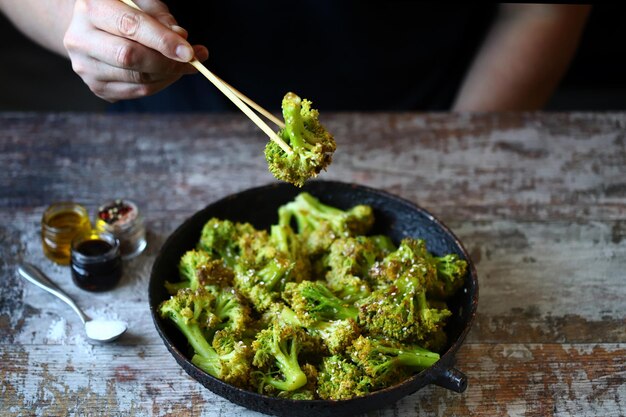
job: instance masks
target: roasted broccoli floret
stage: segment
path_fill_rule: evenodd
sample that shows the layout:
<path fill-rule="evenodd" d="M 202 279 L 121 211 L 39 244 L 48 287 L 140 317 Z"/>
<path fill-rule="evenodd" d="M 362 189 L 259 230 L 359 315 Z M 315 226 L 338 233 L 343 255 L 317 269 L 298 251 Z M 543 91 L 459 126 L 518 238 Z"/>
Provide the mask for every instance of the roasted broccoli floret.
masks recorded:
<path fill-rule="evenodd" d="M 461 259 L 455 254 L 449 254 L 441 257 L 433 257 L 432 260 L 434 262 L 437 273 L 437 279 L 430 282 L 427 291 L 428 296 L 438 299 L 445 300 L 453 295 L 463 286 L 467 268 L 467 262 Z"/>
<path fill-rule="evenodd" d="M 439 354 L 415 345 L 408 345 L 370 337 L 360 336 L 353 344 L 349 351 L 352 361 L 362 368 L 371 379 L 372 387 L 379 388 L 389 386 L 402 380 L 412 373 L 429 367 L 439 360 Z"/>
<path fill-rule="evenodd" d="M 197 354 L 192 357 L 192 363 L 211 374 L 225 381 L 242 388 L 250 388 L 250 378 L 253 371 L 252 362 L 253 354 L 251 346 L 249 343 L 239 339 L 238 335 L 227 329 L 216 331 L 211 346 L 214 350 L 216 354 Z M 210 372 L 212 369 L 215 373 Z"/>
<path fill-rule="evenodd" d="M 371 267 L 378 261 L 380 261 L 395 249 L 386 242 L 388 238 L 377 236 L 374 237 L 362 236 L 339 238 L 332 243 L 325 261 L 331 271 L 336 275 L 342 275 L 347 274 L 362 277 L 368 277 Z"/>
<path fill-rule="evenodd" d="M 300 242 L 290 226 L 273 225 L 269 237 L 264 240 L 264 246 L 256 251 L 257 255 L 253 261 L 251 255 L 247 262 L 238 262 L 235 266 L 236 275 L 235 282 L 237 287 L 251 302 L 257 311 L 261 312 L 267 309 L 271 304 L 277 300 L 288 282 L 299 282 L 304 279 L 310 278 L 311 270 L 309 259 L 305 256 Z"/>
<path fill-rule="evenodd" d="M 387 337 L 402 341 L 424 341 L 442 330 L 451 313 L 446 307 L 440 308 L 430 305 L 426 298 L 425 291 L 416 291 L 412 285 L 406 285 L 406 281 L 401 281 L 396 284 L 376 290 L 368 297 L 358 302 L 359 312 L 359 321 L 370 334 L 382 337 Z"/>
<path fill-rule="evenodd" d="M 240 239 L 244 238 L 244 242 L 249 242 L 251 239 L 246 239 L 246 235 L 251 234 L 256 234 L 257 230 L 249 223 L 241 223 L 215 218 L 211 218 L 203 227 L 197 248 L 203 250 L 208 253 L 214 258 L 222 259 L 227 266 L 232 268 L 236 262 L 241 253 L 241 244 Z"/>
<path fill-rule="evenodd" d="M 289 306 L 281 303 L 276 303 L 266 312 L 266 320 L 277 320 L 282 323 L 305 328 L 310 335 L 320 338 L 321 342 L 331 354 L 340 353 L 345 352 L 346 348 L 361 334 L 361 330 L 356 321 L 351 318 L 331 320 L 312 320 L 304 311 L 304 317 L 300 318 Z M 318 356 L 323 353 L 320 348 L 316 353 Z"/>
<path fill-rule="evenodd" d="M 424 239 L 404 238 L 400 243 L 397 249 L 386 256 L 375 267 L 370 270 L 369 279 L 373 287 L 384 287 L 402 280 L 416 287 L 416 289 L 426 288 L 436 277 L 436 268 L 432 260 L 432 255 L 428 252 Z"/>
<path fill-rule="evenodd" d="M 342 400 L 365 395 L 371 391 L 372 387 L 372 378 L 365 374 L 363 370 L 348 359 L 340 355 L 327 356 L 323 358 L 319 373 L 317 392 L 322 399 L 337 400 Z"/>
<path fill-rule="evenodd" d="M 325 276 L 328 286 L 334 293 L 347 302 L 354 302 L 367 296 L 371 293 L 369 278 L 371 268 L 391 251 L 395 249 L 388 238 L 380 236 L 373 237 L 357 236 L 336 239 L 331 245 L 328 253 L 324 258 L 324 264 L 327 269 Z"/>
<path fill-rule="evenodd" d="M 334 240 L 338 238 L 362 235 L 366 234 L 373 225 L 374 217 L 371 206 L 365 205 L 357 205 L 349 209 L 344 210 L 325 204 L 307 192 L 302 192 L 292 201 L 279 208 L 279 225 L 289 225 L 294 217 L 297 227 L 297 232 L 304 243 L 308 253 L 312 255 L 320 255 L 327 251 Z"/>
<path fill-rule="evenodd" d="M 431 261 L 431 256 L 427 251 L 424 241 L 410 238 L 405 238 L 401 243 L 397 250 L 389 254 L 377 267 L 373 268 L 372 279 L 377 288 L 370 296 L 358 301 L 360 323 L 373 335 L 388 337 L 403 341 L 409 340 L 420 341 L 426 340 L 432 335 L 440 332 L 451 313 L 444 305 L 439 308 L 430 305 L 426 297 L 427 288 L 437 277 L 436 267 Z"/>
<path fill-rule="evenodd" d="M 303 281 L 299 283 L 291 283 L 286 286 L 283 296 L 304 326 L 308 326 L 320 321 L 329 321 L 349 319 L 356 320 L 359 313 L 357 308 L 334 295 L 326 286 L 322 281 Z"/>
<path fill-rule="evenodd" d="M 292 266 L 288 259 L 283 256 L 278 256 L 269 260 L 263 266 L 259 265 L 257 269 L 240 265 L 235 265 L 235 283 L 236 287 L 251 303 L 256 310 L 260 312 L 264 311 L 274 302 L 280 298 L 280 290 L 284 283 L 284 279 L 288 274 Z"/>
<path fill-rule="evenodd" d="M 244 344 L 236 342 L 231 335 L 232 342 L 230 348 L 220 341 L 222 337 L 216 338 L 222 347 L 218 352 L 212 345 L 211 341 L 216 330 L 222 323 L 215 308 L 216 296 L 202 287 L 195 290 L 183 289 L 160 305 L 159 310 L 162 317 L 171 320 L 186 337 L 194 352 L 191 362 L 213 376 L 241 387 L 246 387 L 251 370 L 251 355 L 249 350 Z"/>
<path fill-rule="evenodd" d="M 302 328 L 284 324 L 274 321 L 268 328 L 261 331 L 257 334 L 252 346 L 254 352 L 253 365 L 260 369 L 255 374 L 256 383 L 261 393 L 275 389 L 282 391 L 295 391 L 307 384 L 307 377 L 301 368 L 298 355 L 306 346 L 311 341 Z"/>
<path fill-rule="evenodd" d="M 208 287 L 207 289 L 214 291 L 215 299 L 213 307 L 214 314 L 220 319 L 220 323 L 215 327 L 218 329 L 228 329 L 235 334 L 243 334 L 246 330 L 252 319 L 251 310 L 246 300 L 239 292 L 232 288 L 224 288 Z"/>
<path fill-rule="evenodd" d="M 179 265 L 180 282 L 166 282 L 165 286 L 170 294 L 174 294 L 179 290 L 183 288 L 190 288 L 194 290 L 201 286 L 206 286 L 208 285 L 222 287 L 233 285 L 234 274 L 231 268 L 226 267 L 221 259 L 213 259 L 210 254 L 202 250 L 196 250 L 195 249 L 186 252 L 181 258 Z"/>
<path fill-rule="evenodd" d="M 307 383 L 302 387 L 293 391 L 279 391 L 277 396 L 280 398 L 285 398 L 295 400 L 312 400 L 317 399 L 317 384 L 319 372 L 315 366 L 309 363 L 304 363 L 301 368 L 307 378 Z"/>
<path fill-rule="evenodd" d="M 278 225 L 271 226 L 270 232 L 270 241 L 282 254 L 286 254 L 292 266 L 289 272 L 290 275 L 286 281 L 294 282 L 298 282 L 311 279 L 312 269 L 310 260 L 306 253 L 304 245 L 298 236 L 289 225 Z"/>
<path fill-rule="evenodd" d="M 345 352 L 347 347 L 361 334 L 360 328 L 355 320 L 351 318 L 328 321 L 318 321 L 308 326 L 307 329 L 312 334 L 321 338 L 323 343 L 331 354 L 336 354 Z"/>
<path fill-rule="evenodd" d="M 326 169 L 330 165 L 336 146 L 334 138 L 318 121 L 319 112 L 311 107 L 311 102 L 290 92 L 285 95 L 282 101 L 282 112 L 285 123 L 285 127 L 278 132 L 278 136 L 292 149 L 292 153 L 288 153 L 273 141 L 268 142 L 265 149 L 265 156 L 268 163 L 269 171 L 278 179 L 286 181 L 300 187 L 310 178 L 318 175 L 322 169 Z"/>

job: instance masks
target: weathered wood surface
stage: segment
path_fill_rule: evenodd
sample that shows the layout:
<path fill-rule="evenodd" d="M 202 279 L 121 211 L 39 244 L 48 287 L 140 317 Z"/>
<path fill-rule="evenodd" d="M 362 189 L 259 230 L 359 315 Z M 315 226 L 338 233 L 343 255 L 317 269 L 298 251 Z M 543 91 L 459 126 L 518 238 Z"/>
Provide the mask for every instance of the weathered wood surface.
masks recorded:
<path fill-rule="evenodd" d="M 321 178 L 355 182 L 387 190 L 427 208 L 451 227 L 468 248 L 477 266 L 480 285 L 479 313 L 472 329 L 458 356 L 457 366 L 470 377 L 467 392 L 458 395 L 437 387 L 428 387 L 371 415 L 576 416 L 626 416 L 626 114 L 536 114 L 488 115 L 410 114 L 327 114 L 324 120 L 340 144 L 333 164 Z M 265 136 L 241 115 L 132 116 L 57 114 L 0 114 L 0 415 L 13 416 L 35 415 L 142 416 L 258 416 L 213 394 L 187 376 L 169 354 L 155 332 L 149 315 L 146 292 L 150 267 L 162 242 L 184 219 L 207 204 L 230 193 L 273 181 L 262 156 Z M 67 268 L 56 266 L 42 256 L 39 235 L 40 215 L 50 202 L 69 198 L 83 203 L 93 212 L 100 202 L 120 196 L 136 199 L 146 216 L 150 236 L 147 252 L 128 263 L 121 285 L 112 292 L 92 295 L 73 286 Z M 60 301 L 17 278 L 15 268 L 22 259 L 36 264 L 83 306 L 88 314 L 126 320 L 131 329 L 117 344 L 92 346 L 86 341 L 77 316 Z"/>

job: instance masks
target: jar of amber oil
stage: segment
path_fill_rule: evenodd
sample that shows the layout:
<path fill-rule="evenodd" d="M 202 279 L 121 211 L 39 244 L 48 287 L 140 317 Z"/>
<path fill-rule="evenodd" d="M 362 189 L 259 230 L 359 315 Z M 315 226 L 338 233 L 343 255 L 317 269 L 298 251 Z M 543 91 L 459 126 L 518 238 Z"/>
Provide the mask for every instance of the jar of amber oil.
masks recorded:
<path fill-rule="evenodd" d="M 69 265 L 70 261 L 71 247 L 71 243 L 74 237 L 91 229 L 91 225 L 87 211 L 83 206 L 72 202 L 58 202 L 49 206 L 43 214 L 41 222 L 41 234 L 43 250 L 46 257 L 55 262 L 62 265 Z"/>

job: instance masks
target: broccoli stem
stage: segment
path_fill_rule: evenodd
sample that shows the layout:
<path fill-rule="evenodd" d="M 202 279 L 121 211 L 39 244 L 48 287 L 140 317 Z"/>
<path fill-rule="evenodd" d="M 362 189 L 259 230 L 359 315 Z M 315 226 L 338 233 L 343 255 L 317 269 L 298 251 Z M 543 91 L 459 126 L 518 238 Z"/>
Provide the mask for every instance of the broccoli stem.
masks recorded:
<path fill-rule="evenodd" d="M 297 315 L 292 309 L 285 305 L 281 308 L 280 313 L 280 320 L 285 323 L 289 325 L 301 327 L 303 327 L 303 325 L 299 319 L 298 319 Z"/>
<path fill-rule="evenodd" d="M 278 284 L 286 273 L 286 269 L 275 260 L 271 260 L 257 273 L 261 278 L 264 285 L 268 290 L 273 290 Z"/>
<path fill-rule="evenodd" d="M 426 349 L 415 346 L 413 346 L 408 350 L 404 350 L 392 347 L 379 346 L 380 353 L 396 356 L 392 360 L 399 365 L 413 368 L 424 369 L 429 367 L 439 360 L 440 356 L 438 353 L 432 352 Z"/>
<path fill-rule="evenodd" d="M 307 140 L 309 136 L 308 132 L 304 124 L 301 113 L 301 101 L 299 97 L 292 93 L 288 93 L 283 100 L 282 110 L 285 123 L 285 130 L 289 137 L 291 146 L 295 152 L 303 148 L 312 149 L 312 145 Z"/>
<path fill-rule="evenodd" d="M 346 319 L 350 318 L 356 320 L 358 317 L 358 308 L 344 303 L 344 301 L 337 297 L 327 288 L 322 284 L 317 283 L 308 285 L 302 287 L 302 296 L 314 305 L 311 309 L 323 319 L 328 320 Z"/>
<path fill-rule="evenodd" d="M 217 327 L 219 329 L 223 329 L 225 327 L 242 313 L 239 311 L 240 305 L 235 296 L 230 295 L 219 294 L 217 298 L 216 297 L 215 315 L 218 316 L 221 322 Z"/>
<path fill-rule="evenodd" d="M 201 328 L 197 324 L 188 323 L 185 317 L 179 314 L 175 313 L 170 315 L 170 317 L 185 336 L 192 348 L 196 352 L 192 358 L 192 363 L 199 367 L 208 373 L 218 378 L 221 377 L 222 371 L 221 362 L 217 353 L 206 339 Z"/>
<path fill-rule="evenodd" d="M 195 351 L 204 355 L 204 352 L 214 351 L 208 342 L 200 326 L 195 323 L 189 323 L 187 319 L 177 312 L 172 312 L 170 309 L 169 314 L 170 318 L 185 336 Z"/>
<path fill-rule="evenodd" d="M 423 290 L 416 295 L 416 297 L 417 305 L 419 313 L 422 319 L 425 319 L 425 314 L 429 307 L 428 302 L 426 298 L 426 294 Z"/>
<path fill-rule="evenodd" d="M 332 220 L 345 214 L 343 210 L 321 203 L 318 199 L 314 197 L 309 193 L 303 192 L 298 195 L 295 200 L 300 202 L 301 204 L 306 205 L 309 210 L 317 216 L 328 220 Z"/>
<path fill-rule="evenodd" d="M 222 366 L 221 361 L 219 357 L 215 351 L 211 347 L 211 350 L 206 352 L 202 354 L 195 353 L 192 358 L 192 363 L 211 375 L 217 378 L 222 378 Z"/>
<path fill-rule="evenodd" d="M 293 340 L 279 341 L 275 354 L 276 363 L 284 378 L 280 379 L 269 377 L 266 381 L 276 388 L 285 391 L 292 391 L 301 387 L 307 383 L 307 377 L 301 369 L 298 360 L 298 352 L 297 341 Z"/>

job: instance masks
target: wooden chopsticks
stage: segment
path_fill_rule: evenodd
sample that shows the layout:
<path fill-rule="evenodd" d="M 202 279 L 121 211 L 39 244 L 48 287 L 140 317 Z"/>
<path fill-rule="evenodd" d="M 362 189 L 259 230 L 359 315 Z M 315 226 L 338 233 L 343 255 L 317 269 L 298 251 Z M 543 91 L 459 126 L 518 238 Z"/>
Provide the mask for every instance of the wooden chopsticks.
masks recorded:
<path fill-rule="evenodd" d="M 222 80 L 216 75 L 209 70 L 200 62 L 194 58 L 190 63 L 241 110 L 245 114 L 263 131 L 268 135 L 271 140 L 281 147 L 287 154 L 292 154 L 293 150 L 255 113 L 251 110 L 250 106 L 274 123 L 280 128 L 284 128 L 284 123 L 252 100 Z M 133 0 L 120 0 L 125 4 L 138 10 L 142 10 L 135 4 Z"/>

